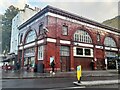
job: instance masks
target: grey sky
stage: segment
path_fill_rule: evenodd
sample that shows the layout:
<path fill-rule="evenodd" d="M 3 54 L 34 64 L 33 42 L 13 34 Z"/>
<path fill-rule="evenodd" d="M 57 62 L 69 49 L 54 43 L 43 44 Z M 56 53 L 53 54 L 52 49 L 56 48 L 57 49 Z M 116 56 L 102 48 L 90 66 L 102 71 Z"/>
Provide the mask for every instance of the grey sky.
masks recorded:
<path fill-rule="evenodd" d="M 97 0 L 71 0 L 67 1 L 69 0 L 59 0 L 61 1 L 55 0 L 33 0 L 35 1 L 27 0 L 10 0 L 12 1 L 6 0 L 2 0 L 1 4 L 0 5 L 0 13 L 3 13 L 7 7 L 11 5 L 11 4 L 20 8 L 23 8 L 25 3 L 29 4 L 31 7 L 35 7 L 36 6 L 42 8 L 48 5 L 50 5 L 61 9 L 69 12 L 74 13 L 80 16 L 82 16 L 89 19 L 99 22 L 102 22 L 108 19 L 114 18 L 114 17 L 118 15 L 118 1 L 120 0 L 99 0 L 101 1 Z"/>
<path fill-rule="evenodd" d="M 90 19 L 100 22 L 104 21 L 105 20 L 110 19 L 118 15 L 118 3 L 116 2 L 63 2 L 65 3 L 61 2 L 57 3 L 53 2 L 55 3 L 51 2 L 53 3 L 48 3 L 51 5 L 62 9 L 68 11 L 72 13 L 75 13 L 76 14 L 87 18 Z"/>

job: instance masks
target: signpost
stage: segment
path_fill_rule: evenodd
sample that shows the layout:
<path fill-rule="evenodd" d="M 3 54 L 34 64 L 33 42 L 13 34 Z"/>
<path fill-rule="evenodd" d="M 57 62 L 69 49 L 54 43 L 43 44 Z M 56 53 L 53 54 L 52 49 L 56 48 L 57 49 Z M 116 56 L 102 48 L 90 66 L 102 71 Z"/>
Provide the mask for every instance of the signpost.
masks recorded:
<path fill-rule="evenodd" d="M 78 83 L 81 83 L 81 75 L 82 71 L 81 66 L 82 65 L 77 66 L 77 75 Z"/>

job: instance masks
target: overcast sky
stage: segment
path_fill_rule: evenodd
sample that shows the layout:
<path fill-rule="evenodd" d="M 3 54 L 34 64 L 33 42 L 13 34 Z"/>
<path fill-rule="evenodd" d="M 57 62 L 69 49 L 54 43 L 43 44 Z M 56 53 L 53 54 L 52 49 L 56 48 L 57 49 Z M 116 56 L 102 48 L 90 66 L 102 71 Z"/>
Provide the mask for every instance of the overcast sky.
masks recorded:
<path fill-rule="evenodd" d="M 120 0 L 60 0 L 58 3 L 58 0 L 32 0 L 34 1 L 30 0 L 4 0 L 0 1 L 0 14 L 4 14 L 6 9 L 11 5 L 13 5 L 17 7 L 22 9 L 23 8 L 25 4 L 29 4 L 31 8 L 32 7 L 36 7 L 35 6 L 40 8 L 44 8 L 45 6 L 50 5 L 61 9 L 69 12 L 74 13 L 80 16 L 82 16 L 89 19 L 99 22 L 102 22 L 108 19 L 114 18 L 114 17 L 118 15 L 118 1 Z"/>

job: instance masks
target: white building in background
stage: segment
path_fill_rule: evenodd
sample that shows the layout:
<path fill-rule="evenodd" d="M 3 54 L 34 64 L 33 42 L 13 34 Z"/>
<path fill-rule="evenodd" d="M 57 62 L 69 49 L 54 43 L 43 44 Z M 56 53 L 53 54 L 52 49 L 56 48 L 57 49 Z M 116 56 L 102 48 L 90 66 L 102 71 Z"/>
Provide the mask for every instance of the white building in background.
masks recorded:
<path fill-rule="evenodd" d="M 31 17 L 37 13 L 40 9 L 36 7 L 35 8 L 35 9 L 30 8 L 29 5 L 26 4 L 23 10 L 19 10 L 18 14 L 13 18 L 12 23 L 11 39 L 10 49 L 10 53 L 15 53 L 17 56 L 18 50 L 18 42 L 19 42 L 18 38 L 19 34 L 18 36 L 19 32 L 18 27 L 23 23 L 29 19 Z"/>

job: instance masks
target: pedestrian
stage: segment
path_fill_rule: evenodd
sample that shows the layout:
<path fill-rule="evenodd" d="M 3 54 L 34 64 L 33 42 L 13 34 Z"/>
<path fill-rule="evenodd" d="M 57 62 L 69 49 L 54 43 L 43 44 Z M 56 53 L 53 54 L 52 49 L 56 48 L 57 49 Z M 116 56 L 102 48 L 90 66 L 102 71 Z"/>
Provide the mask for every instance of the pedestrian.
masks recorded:
<path fill-rule="evenodd" d="M 54 70 L 55 66 L 54 59 L 51 63 L 52 72 L 54 75 Z"/>
<path fill-rule="evenodd" d="M 29 71 L 30 66 L 31 65 L 27 64 L 27 71 Z"/>
<path fill-rule="evenodd" d="M 92 60 L 90 64 L 92 70 L 94 70 L 94 64 L 95 64 L 93 60 Z"/>
<path fill-rule="evenodd" d="M 20 65 L 18 61 L 16 65 L 17 65 L 17 71 L 19 71 L 20 67 Z"/>
<path fill-rule="evenodd" d="M 37 72 L 37 64 L 35 64 L 34 68 L 34 72 Z"/>

